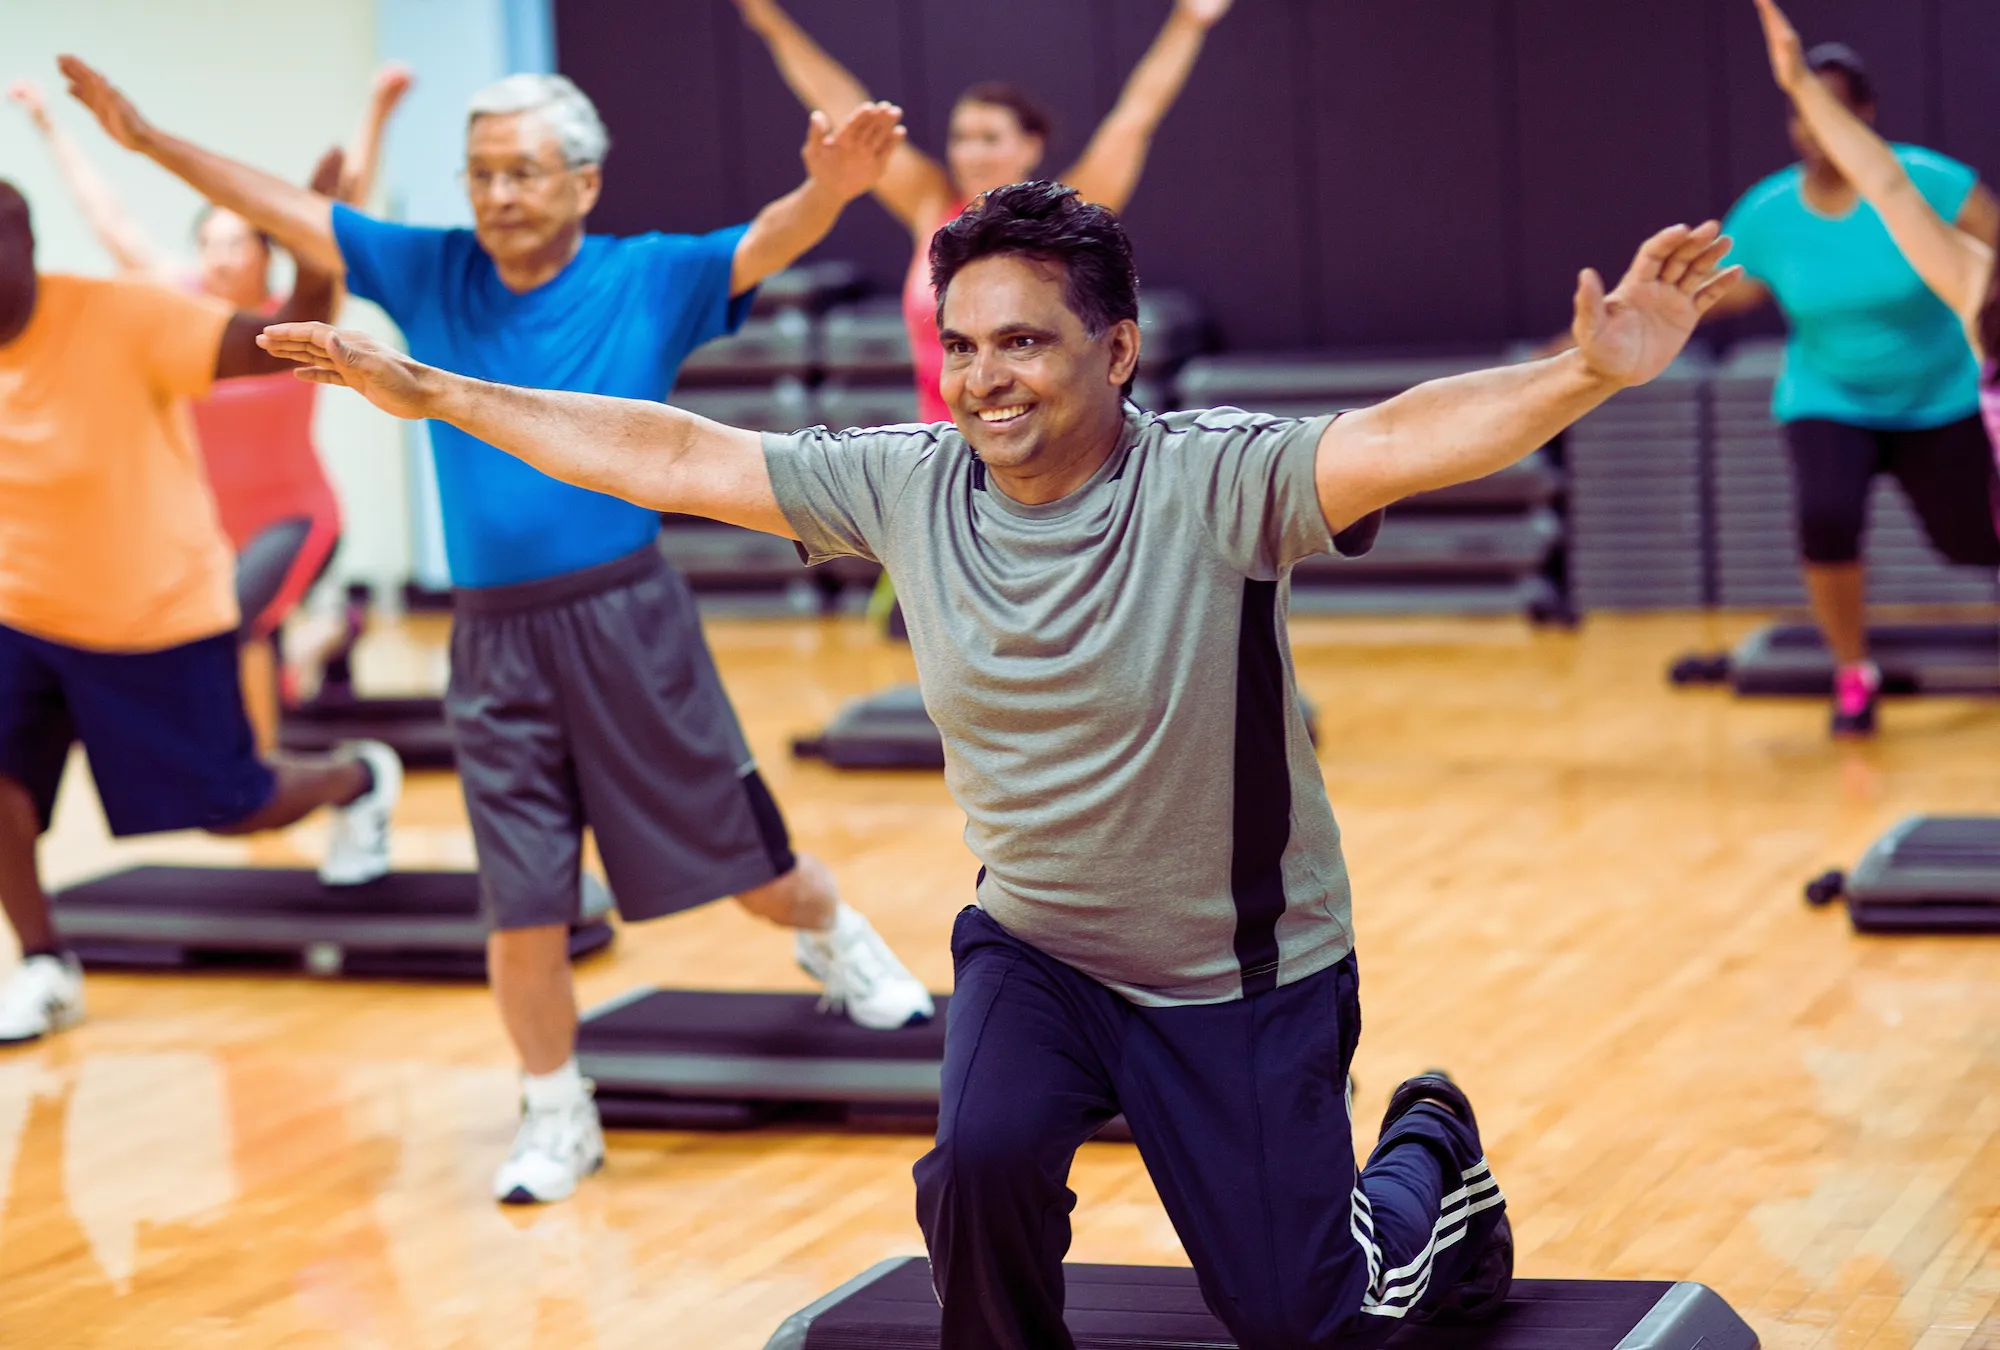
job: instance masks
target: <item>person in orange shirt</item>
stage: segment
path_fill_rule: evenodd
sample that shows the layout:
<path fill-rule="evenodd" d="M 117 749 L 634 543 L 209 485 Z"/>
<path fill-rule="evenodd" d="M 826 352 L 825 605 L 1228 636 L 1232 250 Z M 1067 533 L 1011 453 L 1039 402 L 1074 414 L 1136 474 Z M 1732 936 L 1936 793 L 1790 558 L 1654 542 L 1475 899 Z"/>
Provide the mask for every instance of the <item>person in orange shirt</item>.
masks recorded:
<path fill-rule="evenodd" d="M 58 944 L 35 859 L 73 743 L 83 742 L 111 829 L 120 836 L 195 828 L 244 835 L 289 825 L 322 806 L 336 808 L 335 828 L 319 875 L 329 885 L 364 883 L 388 871 L 388 821 L 400 791 L 401 765 L 387 746 L 360 741 L 329 757 L 266 762 L 256 750 L 238 679 L 233 559 L 180 403 L 206 395 L 215 380 L 283 370 L 254 340 L 270 318 L 138 280 L 37 274 L 29 203 L 16 188 L 0 179 L 0 904 L 24 957 L 0 986 L 0 1043 L 29 1040 L 76 1023 L 84 1014 L 80 966 Z M 330 312 L 334 283 L 324 272 L 305 270 L 279 315 L 324 320 Z"/>
<path fill-rule="evenodd" d="M 316 388 L 287 374 L 227 381 L 192 406 L 196 435 L 225 533 L 236 552 L 235 588 L 242 619 L 242 685 L 260 748 L 276 746 L 281 704 L 276 635 L 331 562 L 343 532 L 339 503 L 312 436 Z M 73 138 L 51 116 L 38 86 L 22 79 L 7 91 L 39 130 L 76 205 L 123 273 L 219 298 L 235 309 L 274 314 L 281 302 L 270 286 L 273 241 L 236 213 L 205 206 L 194 227 L 201 265 L 192 275 L 174 270 Z M 377 71 L 362 118 L 332 176 L 313 180 L 313 189 L 360 207 L 371 194 L 386 124 L 411 84 L 408 68 L 392 62 Z"/>

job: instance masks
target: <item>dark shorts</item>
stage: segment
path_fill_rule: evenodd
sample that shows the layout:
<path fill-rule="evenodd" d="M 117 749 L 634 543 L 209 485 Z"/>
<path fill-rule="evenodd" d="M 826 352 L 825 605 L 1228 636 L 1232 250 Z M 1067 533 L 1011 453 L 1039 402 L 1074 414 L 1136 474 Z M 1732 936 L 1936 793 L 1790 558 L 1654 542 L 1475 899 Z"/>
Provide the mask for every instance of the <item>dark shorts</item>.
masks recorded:
<path fill-rule="evenodd" d="M 265 638 L 276 632 L 329 568 L 341 538 L 337 521 L 298 516 L 276 521 L 253 536 L 237 554 L 235 584 L 242 624 L 241 635 L 247 640 Z"/>
<path fill-rule="evenodd" d="M 71 744 L 81 739 L 112 833 L 121 836 L 234 825 L 263 808 L 275 791 L 274 773 L 259 759 L 239 688 L 237 635 L 228 633 L 153 653 L 105 653 L 72 648 L 0 626 L 0 774 L 20 782 L 35 801 L 43 829 L 47 829 Z"/>
<path fill-rule="evenodd" d="M 479 859 L 482 892 L 494 927 L 508 929 L 574 922 L 578 914 L 582 829 L 591 828 L 620 912 L 627 919 L 653 918 L 765 885 L 794 867 L 783 820 L 756 770 L 706 644 L 686 582 L 651 546 L 610 563 L 533 583 L 456 591 L 447 710 Z"/>
<path fill-rule="evenodd" d="M 1859 560 L 1871 485 L 1878 473 L 1895 475 L 1934 548 L 1950 563 L 2000 568 L 2000 535 L 1995 531 L 1995 469 L 1993 451 L 1980 417 L 1973 417 L 1935 428 L 1884 431 L 1812 418 L 1785 425 L 1797 490 L 1799 544 L 1802 557 L 1811 564 L 1846 564 Z"/>

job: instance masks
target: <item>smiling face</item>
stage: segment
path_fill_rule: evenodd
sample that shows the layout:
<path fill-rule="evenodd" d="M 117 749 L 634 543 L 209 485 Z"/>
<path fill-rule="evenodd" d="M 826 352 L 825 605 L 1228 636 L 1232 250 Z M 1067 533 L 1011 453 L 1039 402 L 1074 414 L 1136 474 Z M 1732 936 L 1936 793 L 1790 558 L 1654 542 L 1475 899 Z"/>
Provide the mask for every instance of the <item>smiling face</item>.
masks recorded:
<path fill-rule="evenodd" d="M 468 130 L 465 175 L 478 242 L 502 269 L 567 253 L 581 236 L 585 219 L 597 201 L 602 184 L 597 165 L 569 166 L 558 139 L 538 113 L 528 112 L 476 116 Z"/>
<path fill-rule="evenodd" d="M 998 187 L 1031 179 L 1043 155 L 1045 144 L 1041 137 L 1026 133 L 1013 110 L 996 104 L 966 101 L 955 106 L 949 127 L 948 158 L 952 178 L 961 195 L 968 200 Z"/>
<path fill-rule="evenodd" d="M 946 356 L 940 390 L 967 442 L 996 474 L 1046 482 L 1055 490 L 1046 495 L 1010 481 L 1009 494 L 1023 500 L 1052 500 L 1079 485 L 1113 447 L 1123 420 L 1122 391 L 1137 364 L 1140 342 L 1137 325 L 1126 319 L 1093 338 L 1066 300 L 1064 266 L 1016 254 L 998 254 L 970 262 L 953 277 L 941 308 L 941 338 Z"/>
<path fill-rule="evenodd" d="M 197 230 L 200 283 L 205 293 L 224 299 L 238 309 L 255 310 L 267 299 L 270 251 L 263 237 L 243 218 L 228 210 L 214 209 L 204 215 Z"/>

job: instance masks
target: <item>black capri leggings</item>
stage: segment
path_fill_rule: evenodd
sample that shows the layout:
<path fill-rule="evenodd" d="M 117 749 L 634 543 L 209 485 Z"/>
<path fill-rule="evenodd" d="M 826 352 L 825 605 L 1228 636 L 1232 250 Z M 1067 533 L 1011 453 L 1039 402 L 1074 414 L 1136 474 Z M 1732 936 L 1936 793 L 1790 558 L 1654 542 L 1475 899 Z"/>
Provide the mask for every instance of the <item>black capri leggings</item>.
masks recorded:
<path fill-rule="evenodd" d="M 1884 432 L 1815 418 L 1785 424 L 1796 488 L 1799 547 L 1806 563 L 1845 564 L 1859 560 L 1871 482 L 1878 473 L 1892 473 L 1901 485 L 1934 548 L 1950 563 L 2000 568 L 2000 533 L 1995 533 L 1996 475 L 1993 451 L 1980 418 L 1976 416 L 1935 428 Z"/>

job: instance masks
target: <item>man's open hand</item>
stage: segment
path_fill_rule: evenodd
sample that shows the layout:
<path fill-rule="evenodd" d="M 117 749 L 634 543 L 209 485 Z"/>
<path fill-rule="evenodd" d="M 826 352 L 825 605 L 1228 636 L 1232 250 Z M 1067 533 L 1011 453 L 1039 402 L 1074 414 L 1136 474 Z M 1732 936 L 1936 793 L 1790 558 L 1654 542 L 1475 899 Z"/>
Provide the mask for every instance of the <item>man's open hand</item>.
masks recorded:
<path fill-rule="evenodd" d="M 842 202 L 854 200 L 872 189 L 885 170 L 894 151 L 906 138 L 900 107 L 878 101 L 858 107 L 836 131 L 823 111 L 813 111 L 802 155 L 809 177 L 822 187 L 837 194 Z"/>
<path fill-rule="evenodd" d="M 434 371 L 362 332 L 338 329 L 324 323 L 294 323 L 268 326 L 258 338 L 258 345 L 275 356 L 301 364 L 298 376 L 311 382 L 352 388 L 375 406 L 399 418 L 415 420 L 432 415 L 431 400 Z"/>
<path fill-rule="evenodd" d="M 1732 243 L 1714 220 L 1693 229 L 1677 224 L 1647 240 L 1616 289 L 1607 294 L 1597 271 L 1587 268 L 1579 277 L 1572 334 L 1585 361 L 1599 376 L 1622 385 L 1640 385 L 1658 376 L 1682 350 L 1702 317 L 1743 274 L 1741 266 L 1718 270 Z"/>

